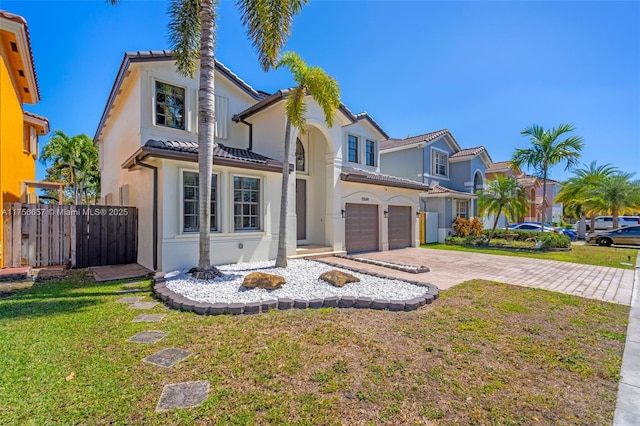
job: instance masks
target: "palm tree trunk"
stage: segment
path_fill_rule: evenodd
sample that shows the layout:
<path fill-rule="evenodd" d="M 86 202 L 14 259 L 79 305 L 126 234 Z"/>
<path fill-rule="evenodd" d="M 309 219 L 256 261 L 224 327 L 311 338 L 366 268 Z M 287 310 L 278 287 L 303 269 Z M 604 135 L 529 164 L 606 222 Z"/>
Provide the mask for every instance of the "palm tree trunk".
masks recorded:
<path fill-rule="evenodd" d="M 211 266 L 210 251 L 211 205 L 211 191 L 213 156 L 213 151 L 215 144 L 215 105 L 214 76 L 215 68 L 214 45 L 214 9 L 213 0 L 202 0 L 200 13 L 201 21 L 200 66 L 200 74 L 198 96 L 199 107 L 198 126 L 198 145 L 199 181 L 199 256 L 198 265 L 193 276 L 200 279 L 211 279 L 222 275 L 218 269 Z"/>
<path fill-rule="evenodd" d="M 580 220 L 578 226 L 578 238 L 580 239 L 584 239 L 586 235 L 586 213 L 584 207 L 581 207 L 580 216 Z"/>
<path fill-rule="evenodd" d="M 543 176 L 543 192 L 542 199 L 541 220 L 541 224 L 540 233 L 544 232 L 545 221 L 546 217 L 546 208 L 545 204 L 546 200 L 547 175 L 547 170 L 548 166 L 547 166 L 546 162 L 543 167 L 544 167 Z M 535 204 L 535 199 L 534 202 Z"/>
<path fill-rule="evenodd" d="M 502 205 L 500 205 L 499 209 L 496 215 L 496 217 L 494 221 L 493 226 L 488 239 L 487 244 L 488 245 L 489 245 L 494 233 L 497 226 L 498 221 L 502 210 Z"/>
<path fill-rule="evenodd" d="M 289 157 L 291 149 L 291 122 L 287 117 L 285 136 L 284 157 L 282 175 L 282 186 L 279 227 L 278 249 L 275 266 L 279 268 L 287 268 L 287 242 L 286 238 L 287 224 L 288 200 L 289 172 Z"/>
<path fill-rule="evenodd" d="M 619 227 L 619 212 L 617 207 L 615 205 L 612 209 L 613 229 L 615 229 Z"/>

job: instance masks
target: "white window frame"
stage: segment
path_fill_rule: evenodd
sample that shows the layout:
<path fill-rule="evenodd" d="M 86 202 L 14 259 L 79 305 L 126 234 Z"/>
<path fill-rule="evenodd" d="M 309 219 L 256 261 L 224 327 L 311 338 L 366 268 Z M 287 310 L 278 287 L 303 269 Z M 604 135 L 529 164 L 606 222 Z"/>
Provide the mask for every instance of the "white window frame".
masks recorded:
<path fill-rule="evenodd" d="M 303 175 L 310 175 L 311 163 L 311 154 L 309 151 L 308 137 L 303 138 L 300 133 L 296 139 L 296 150 L 297 148 L 297 140 L 299 139 L 301 143 L 304 150 L 305 164 L 305 170 L 303 171 L 297 169 L 297 163 L 296 166 L 296 174 Z M 295 149 L 294 151 L 294 158 L 295 156 Z M 297 158 L 295 161 L 297 162 Z"/>
<path fill-rule="evenodd" d="M 355 164 L 360 164 L 361 162 L 361 151 L 362 153 L 361 146 L 361 137 L 354 134 L 348 134 L 350 133 L 346 134 L 346 158 L 347 162 Z M 356 161 L 351 161 L 350 157 L 349 146 L 349 141 L 350 137 L 354 137 L 356 140 Z"/>
<path fill-rule="evenodd" d="M 377 155 L 378 145 L 376 140 L 365 138 L 364 141 L 364 148 L 363 150 L 364 160 L 363 164 L 372 167 L 377 167 Z M 373 162 L 372 164 L 368 164 L 367 150 L 367 146 L 369 142 L 371 142 L 373 146 Z"/>
<path fill-rule="evenodd" d="M 152 125 L 160 129 L 182 133 L 186 132 L 190 132 L 191 128 L 190 123 L 190 91 L 188 87 L 184 85 L 158 78 L 151 78 L 152 108 Z M 182 89 L 184 90 L 184 115 L 183 117 L 184 129 L 177 128 L 157 123 L 157 102 L 156 98 L 157 96 L 156 85 L 158 82 Z"/>
<path fill-rule="evenodd" d="M 230 203 L 231 207 L 230 214 L 230 220 L 231 224 L 230 228 L 231 232 L 238 233 L 250 233 L 263 232 L 265 228 L 265 210 L 264 206 L 265 180 L 263 176 L 252 175 L 248 174 L 232 174 L 230 181 L 230 188 L 231 194 Z M 235 178 L 243 178 L 256 179 L 259 184 L 258 202 L 257 203 L 258 211 L 256 215 L 257 219 L 259 220 L 258 227 L 254 228 L 246 228 L 236 229 L 235 222 L 236 215 L 235 214 Z"/>
<path fill-rule="evenodd" d="M 463 200 L 457 199 L 456 201 L 455 199 L 456 215 L 455 217 L 460 217 L 465 219 L 469 219 L 469 205 L 468 200 Z M 460 209 L 460 206 L 464 206 L 463 210 Z M 459 213 L 463 213 L 462 215 Z"/>
<path fill-rule="evenodd" d="M 184 231 L 184 173 L 192 173 L 199 174 L 198 170 L 186 168 L 179 168 L 179 183 L 178 222 L 179 230 L 178 234 L 189 236 L 197 236 L 199 231 Z M 221 191 L 223 183 L 222 174 L 218 172 L 214 171 L 211 176 L 216 176 L 217 184 L 216 193 L 217 199 L 215 203 L 215 217 L 216 219 L 215 228 L 209 232 L 212 234 L 217 234 L 221 233 L 221 226 L 222 222 L 221 217 Z"/>
<path fill-rule="evenodd" d="M 431 172 L 432 176 L 447 178 L 449 177 L 449 156 L 447 152 L 436 148 L 431 148 Z M 445 158 L 445 174 L 441 174 L 437 172 L 437 156 L 442 154 Z"/>

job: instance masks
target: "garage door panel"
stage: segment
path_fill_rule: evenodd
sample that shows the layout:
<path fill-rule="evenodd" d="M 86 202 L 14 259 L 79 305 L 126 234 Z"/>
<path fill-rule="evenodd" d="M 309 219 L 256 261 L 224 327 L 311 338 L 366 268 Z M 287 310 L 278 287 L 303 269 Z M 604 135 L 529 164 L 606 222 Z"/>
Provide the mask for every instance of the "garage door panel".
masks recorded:
<path fill-rule="evenodd" d="M 412 226 L 411 207 L 407 206 L 389 206 L 388 213 L 388 235 L 389 249 L 397 249 L 411 246 L 411 230 Z"/>
<path fill-rule="evenodd" d="M 346 251 L 351 252 L 374 251 L 379 249 L 379 241 L 378 228 L 379 230 L 378 206 L 373 204 L 348 204 L 346 206 L 345 235 Z"/>

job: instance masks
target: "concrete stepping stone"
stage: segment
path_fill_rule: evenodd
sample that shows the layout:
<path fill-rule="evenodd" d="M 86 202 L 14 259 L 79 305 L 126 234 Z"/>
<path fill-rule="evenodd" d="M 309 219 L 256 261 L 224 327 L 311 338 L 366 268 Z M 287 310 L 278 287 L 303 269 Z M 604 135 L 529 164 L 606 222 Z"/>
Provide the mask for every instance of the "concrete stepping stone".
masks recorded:
<path fill-rule="evenodd" d="M 133 288 L 146 284 L 142 281 L 134 281 L 136 282 L 131 282 L 123 284 L 124 287 L 128 287 Z"/>
<path fill-rule="evenodd" d="M 185 408 L 194 407 L 202 403 L 207 399 L 209 388 L 209 381 L 197 381 L 193 382 L 187 382 L 165 385 L 156 408 L 157 412 L 180 408 Z"/>
<path fill-rule="evenodd" d="M 130 304 L 134 304 L 144 299 L 144 297 L 124 297 L 117 300 L 116 303 Z"/>
<path fill-rule="evenodd" d="M 143 343 L 156 343 L 167 335 L 168 335 L 168 332 L 158 331 L 143 331 L 133 336 L 127 340 L 128 342 Z"/>
<path fill-rule="evenodd" d="M 132 293 L 141 292 L 144 290 L 137 288 L 129 288 L 131 289 L 126 289 L 117 291 L 116 294 L 123 294 Z"/>
<path fill-rule="evenodd" d="M 142 361 L 153 364 L 160 367 L 166 368 L 170 368 L 179 362 L 191 355 L 190 352 L 182 349 L 174 348 L 168 348 L 160 351 L 143 359 Z"/>
<path fill-rule="evenodd" d="M 156 302 L 135 302 L 128 307 L 128 309 L 135 309 L 139 310 L 155 308 L 154 307 L 159 304 Z"/>
<path fill-rule="evenodd" d="M 140 314 L 131 321 L 134 322 L 141 322 L 156 323 L 161 321 L 166 315 L 167 314 Z"/>

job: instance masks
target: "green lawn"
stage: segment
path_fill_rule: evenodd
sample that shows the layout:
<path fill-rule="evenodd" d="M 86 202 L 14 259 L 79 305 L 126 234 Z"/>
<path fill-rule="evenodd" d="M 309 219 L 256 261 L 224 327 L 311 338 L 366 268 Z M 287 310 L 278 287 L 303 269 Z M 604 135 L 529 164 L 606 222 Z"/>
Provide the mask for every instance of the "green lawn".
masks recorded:
<path fill-rule="evenodd" d="M 526 257 L 541 259 L 553 260 L 609 267 L 628 269 L 634 269 L 639 250 L 630 248 L 605 247 L 586 245 L 572 245 L 572 251 L 548 252 L 520 251 L 498 248 L 473 247 L 441 244 L 428 244 L 420 247 L 435 249 L 503 255 L 507 256 Z M 626 266 L 624 263 L 631 264 Z"/>
<path fill-rule="evenodd" d="M 122 285 L 73 281 L 38 284 L 0 302 L 0 424 L 42 425 L 47 424 L 275 424 L 319 425 L 324 424 L 606 424 L 612 421 L 629 307 L 550 292 L 477 280 L 447 290 L 438 301 L 411 313 L 348 309 L 295 310 L 248 316 L 204 317 L 157 307 L 145 313 L 168 313 L 159 325 L 130 322 L 140 311 L 127 310 L 125 305 L 115 303 Z M 209 398 L 198 408 L 158 413 L 154 410 L 164 384 L 207 379 L 211 384 Z M 194 354 L 170 370 L 140 362 L 142 358 L 168 347 L 187 349 Z M 128 343 L 126 339 L 145 329 L 170 331 L 165 339 L 153 345 Z"/>

